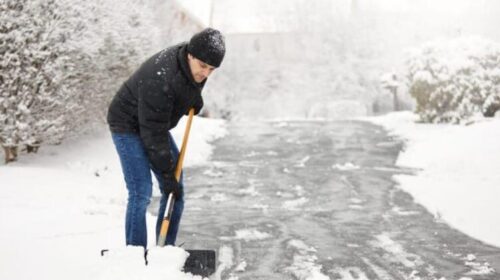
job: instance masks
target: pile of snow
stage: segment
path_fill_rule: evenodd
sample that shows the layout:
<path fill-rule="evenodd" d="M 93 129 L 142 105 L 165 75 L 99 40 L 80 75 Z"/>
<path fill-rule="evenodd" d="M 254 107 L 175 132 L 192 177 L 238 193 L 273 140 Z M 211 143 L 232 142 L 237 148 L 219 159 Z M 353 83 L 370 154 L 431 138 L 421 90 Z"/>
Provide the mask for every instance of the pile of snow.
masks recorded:
<path fill-rule="evenodd" d="M 443 124 L 421 124 L 415 122 L 419 117 L 409 112 L 402 112 L 368 119 L 373 122 L 384 126 L 394 134 L 406 140 L 406 147 L 400 154 L 397 161 L 397 166 L 421 168 L 423 170 L 416 175 L 398 175 L 394 176 L 402 189 L 410 193 L 416 201 L 426 207 L 429 211 L 459 230 L 475 238 L 495 246 L 500 246 L 500 224 L 496 222 L 500 204 L 500 189 L 497 185 L 500 181 L 500 119 L 486 119 L 468 126 L 463 126 Z"/>
<path fill-rule="evenodd" d="M 18 162 L 0 166 L 0 219 L 2 223 L 0 238 L 2 249 L 0 256 L 0 279 L 101 279 L 149 279 L 201 279 L 181 272 L 180 268 L 186 256 L 184 250 L 177 248 L 154 248 L 155 241 L 153 231 L 156 219 L 148 213 L 147 217 L 149 233 L 150 261 L 148 267 L 144 266 L 141 248 L 125 248 L 124 231 L 124 216 L 126 201 L 126 189 L 117 155 L 108 130 L 73 141 L 68 141 L 59 146 L 43 146 L 37 155 L 22 156 Z M 185 166 L 201 164 L 207 160 L 212 150 L 209 142 L 225 134 L 224 122 L 218 120 L 202 119 L 196 117 L 193 121 L 185 162 Z M 186 123 L 182 121 L 173 133 L 179 147 Z M 110 249 L 110 256 L 100 257 L 100 249 Z"/>
<path fill-rule="evenodd" d="M 148 265 L 146 266 L 143 258 L 144 250 L 142 247 L 127 247 L 124 249 L 114 251 L 112 250 L 104 255 L 99 262 L 92 270 L 96 270 L 96 275 L 90 279 L 104 280 L 113 279 L 129 280 L 148 279 L 156 279 L 201 280 L 202 276 L 193 276 L 191 273 L 182 273 L 183 266 L 188 254 L 185 250 L 177 247 L 168 246 L 164 248 L 155 247 L 149 250 L 147 255 Z"/>

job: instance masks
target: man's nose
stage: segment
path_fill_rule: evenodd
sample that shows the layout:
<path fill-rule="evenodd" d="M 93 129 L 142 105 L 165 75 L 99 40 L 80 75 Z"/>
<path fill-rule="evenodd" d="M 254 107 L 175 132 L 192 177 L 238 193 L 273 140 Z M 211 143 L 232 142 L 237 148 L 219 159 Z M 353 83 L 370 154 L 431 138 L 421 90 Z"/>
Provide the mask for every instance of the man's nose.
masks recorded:
<path fill-rule="evenodd" d="M 210 70 L 208 69 L 203 69 L 202 73 L 204 77 L 208 77 L 210 74 Z"/>

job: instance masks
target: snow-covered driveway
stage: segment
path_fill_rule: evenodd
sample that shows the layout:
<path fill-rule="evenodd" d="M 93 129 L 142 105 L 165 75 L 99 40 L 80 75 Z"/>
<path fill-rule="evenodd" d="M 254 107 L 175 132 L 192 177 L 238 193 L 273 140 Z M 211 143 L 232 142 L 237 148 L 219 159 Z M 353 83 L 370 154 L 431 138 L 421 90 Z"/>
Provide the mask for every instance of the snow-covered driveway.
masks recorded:
<path fill-rule="evenodd" d="M 298 121 L 294 122 L 260 122 L 229 125 L 229 135 L 217 142 L 210 165 L 186 169 L 187 200 L 178 243 L 185 242 L 184 248 L 210 248 L 218 251 L 220 264 L 215 277 L 225 279 L 500 279 L 500 249 L 483 244 L 453 229 L 414 202 L 410 196 L 397 188 L 391 178 L 395 174 L 412 174 L 418 170 L 397 168 L 393 165 L 403 144 L 398 140 L 392 138 L 378 126 L 359 121 L 320 122 L 316 121 Z"/>

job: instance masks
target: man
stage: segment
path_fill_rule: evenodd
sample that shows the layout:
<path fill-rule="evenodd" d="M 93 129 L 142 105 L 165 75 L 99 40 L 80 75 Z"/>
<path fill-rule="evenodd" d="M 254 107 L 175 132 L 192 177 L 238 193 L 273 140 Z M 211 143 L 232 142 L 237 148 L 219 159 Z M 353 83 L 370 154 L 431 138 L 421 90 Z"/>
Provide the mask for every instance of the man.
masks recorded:
<path fill-rule="evenodd" d="M 175 245 L 176 238 L 184 205 L 182 176 L 178 183 L 174 174 L 179 151 L 169 131 L 176 126 L 181 117 L 187 114 L 190 108 L 195 108 L 195 114 L 199 113 L 204 104 L 201 93 L 207 78 L 222 62 L 225 52 L 224 36 L 217 30 L 208 28 L 192 36 L 189 43 L 182 43 L 166 49 L 152 56 L 123 84 L 114 97 L 109 107 L 107 118 L 115 147 L 119 156 L 128 192 L 128 200 L 126 212 L 126 245 L 147 246 L 146 211 L 152 195 L 152 170 L 158 182 L 162 193 L 156 229 L 157 240 L 165 210 L 168 194 L 172 192 L 176 199 L 166 240 L 166 245 Z"/>

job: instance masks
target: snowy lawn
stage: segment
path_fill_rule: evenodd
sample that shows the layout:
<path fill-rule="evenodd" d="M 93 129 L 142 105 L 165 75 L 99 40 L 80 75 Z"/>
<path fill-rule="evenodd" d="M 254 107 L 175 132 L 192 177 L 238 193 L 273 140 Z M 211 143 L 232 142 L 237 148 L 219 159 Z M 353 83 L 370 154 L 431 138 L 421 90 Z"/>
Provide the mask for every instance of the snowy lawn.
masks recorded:
<path fill-rule="evenodd" d="M 409 112 L 401 112 L 367 119 L 373 122 L 384 126 L 392 133 L 406 140 L 405 148 L 400 154 L 397 161 L 397 165 L 422 169 L 416 176 L 404 175 L 398 175 L 394 177 L 402 189 L 410 193 L 414 198 L 416 202 L 426 207 L 429 211 L 455 228 L 479 240 L 495 246 L 500 246 L 500 224 L 497 219 L 500 207 L 500 118 L 485 119 L 470 125 L 424 124 L 414 123 L 419 117 Z"/>
<path fill-rule="evenodd" d="M 0 240 L 2 247 L 0 255 L 0 279 L 149 279 L 201 279 L 181 272 L 182 265 L 188 254 L 182 249 L 171 247 L 161 249 L 153 247 L 149 254 L 150 266 L 144 267 L 141 248 L 124 248 L 124 214 L 126 202 L 126 191 L 118 159 L 108 131 L 103 129 L 100 133 L 81 138 L 75 141 L 68 141 L 60 146 L 42 147 L 37 155 L 21 155 L 20 161 L 7 165 L 0 165 L 0 217 L 1 221 Z M 185 160 L 185 166 L 203 164 L 208 158 L 212 151 L 211 141 L 224 136 L 226 132 L 223 121 L 197 118 L 194 118 Z M 184 131 L 186 118 L 184 118 L 172 133 L 180 148 Z M 99 251 L 103 248 L 111 248 L 109 256 L 102 258 Z M 154 229 L 155 218 L 149 216 L 149 229 Z M 151 230 L 149 234 L 149 244 L 155 244 L 154 235 Z"/>

